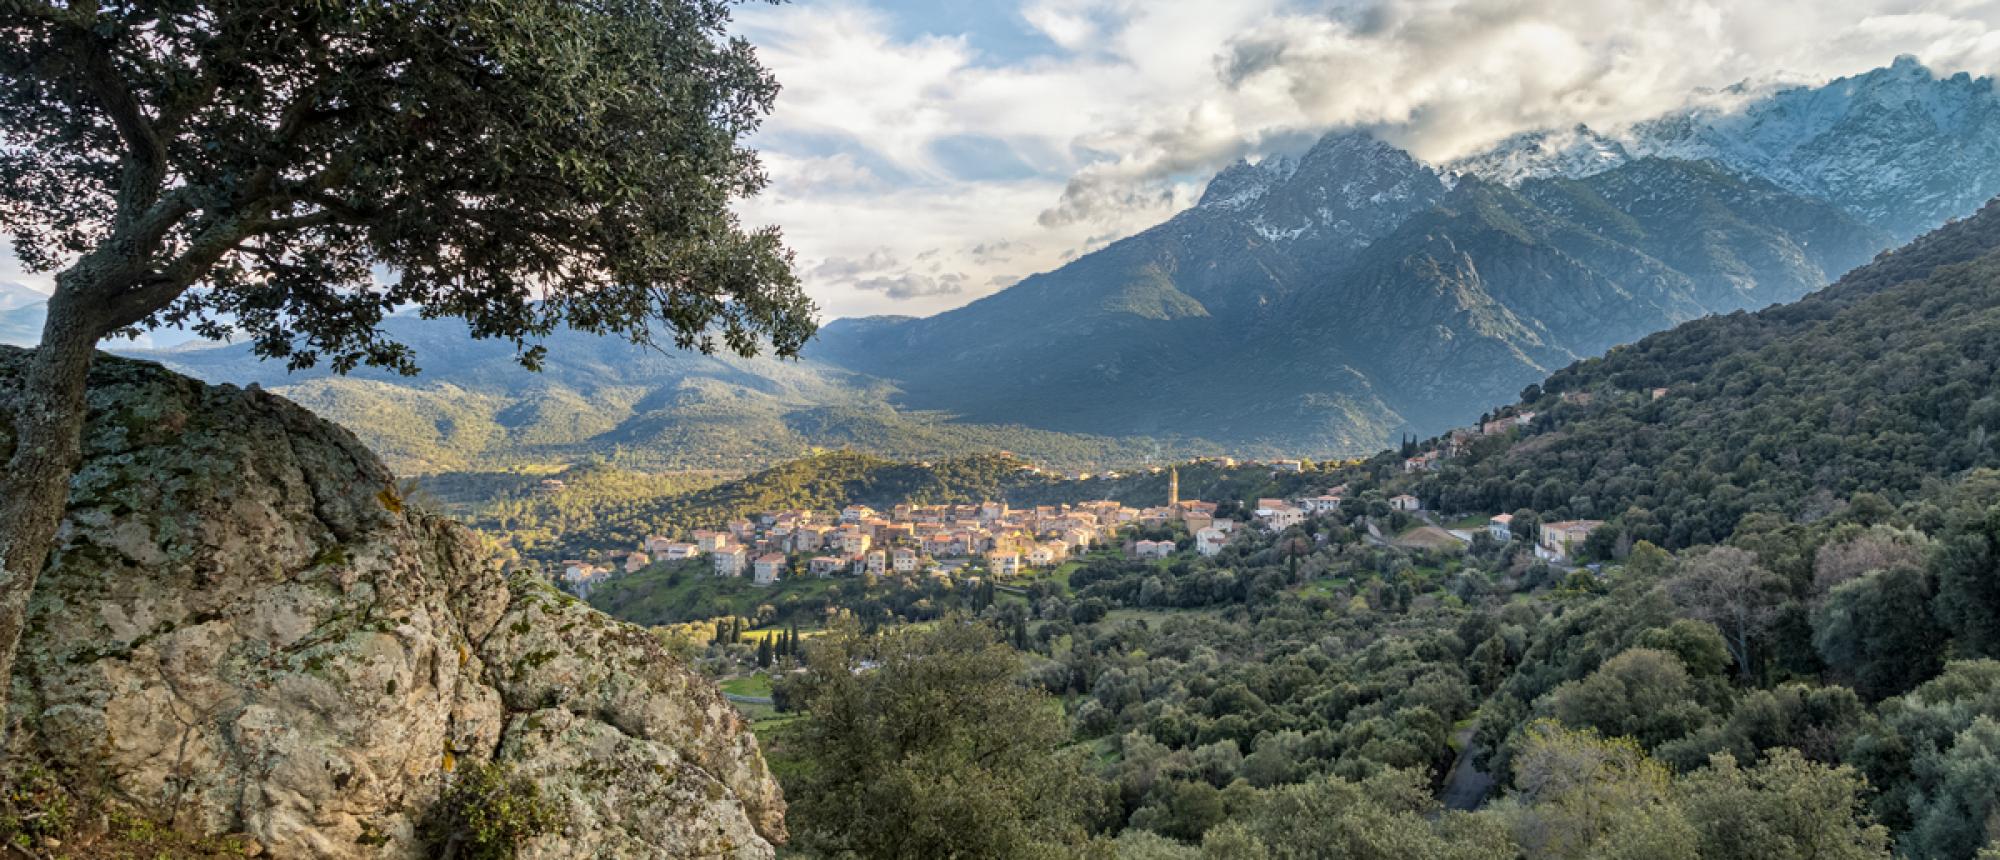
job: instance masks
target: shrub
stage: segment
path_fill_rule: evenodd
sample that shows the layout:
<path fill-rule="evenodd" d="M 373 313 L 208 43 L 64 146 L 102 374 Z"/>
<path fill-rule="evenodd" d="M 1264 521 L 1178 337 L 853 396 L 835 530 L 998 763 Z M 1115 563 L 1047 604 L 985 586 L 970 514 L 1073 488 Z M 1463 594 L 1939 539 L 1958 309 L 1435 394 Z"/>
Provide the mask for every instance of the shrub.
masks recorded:
<path fill-rule="evenodd" d="M 447 860 L 511 860 L 526 841 L 560 827 L 564 821 L 559 809 L 541 795 L 539 787 L 526 779 L 515 777 L 506 766 L 492 763 L 460 771 L 449 790 L 435 804 L 422 826 L 422 836 L 432 855 Z"/>

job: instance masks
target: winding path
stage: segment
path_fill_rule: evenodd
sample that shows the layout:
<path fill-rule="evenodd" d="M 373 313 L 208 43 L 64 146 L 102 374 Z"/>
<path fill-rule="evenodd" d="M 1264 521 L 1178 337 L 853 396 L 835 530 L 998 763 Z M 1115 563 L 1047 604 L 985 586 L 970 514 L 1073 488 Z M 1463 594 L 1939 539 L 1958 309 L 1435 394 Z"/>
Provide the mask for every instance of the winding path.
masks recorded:
<path fill-rule="evenodd" d="M 1483 806 L 1494 784 L 1493 778 L 1476 765 L 1475 760 L 1480 751 L 1473 728 L 1467 726 L 1455 735 L 1460 744 L 1460 753 L 1447 777 L 1438 799 L 1449 810 L 1474 811 Z"/>

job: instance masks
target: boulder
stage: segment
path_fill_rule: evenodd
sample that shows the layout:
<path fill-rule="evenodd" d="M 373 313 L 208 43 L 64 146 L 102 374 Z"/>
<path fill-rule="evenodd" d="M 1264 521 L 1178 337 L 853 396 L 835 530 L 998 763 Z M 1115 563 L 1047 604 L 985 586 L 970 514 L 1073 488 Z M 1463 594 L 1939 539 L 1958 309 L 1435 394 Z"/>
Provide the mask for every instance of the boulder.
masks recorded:
<path fill-rule="evenodd" d="M 525 845 L 527 857 L 770 857 L 784 837 L 784 801 L 745 722 L 720 694 L 640 628 L 614 621 L 528 575 L 504 575 L 462 525 L 405 506 L 387 469 L 349 433 L 268 392 L 202 384 L 147 363 L 100 356 L 93 374 L 84 450 L 54 554 L 36 589 L 13 680 L 6 751 L 100 783 L 119 802 L 201 834 L 246 833 L 274 857 L 425 857 L 418 826 L 460 769 L 496 761 L 535 784 L 562 813 L 563 826 Z M 0 422 L 4 422 L 26 352 L 0 346 Z"/>

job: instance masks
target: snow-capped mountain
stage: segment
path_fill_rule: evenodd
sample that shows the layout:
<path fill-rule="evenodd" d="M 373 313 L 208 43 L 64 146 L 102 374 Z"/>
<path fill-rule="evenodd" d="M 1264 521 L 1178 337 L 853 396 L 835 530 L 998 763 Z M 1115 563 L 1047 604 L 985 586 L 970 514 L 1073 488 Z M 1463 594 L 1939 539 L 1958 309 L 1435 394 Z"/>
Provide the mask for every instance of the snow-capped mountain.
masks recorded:
<path fill-rule="evenodd" d="M 1954 217 L 1968 214 L 2000 191 L 2000 97 L 1991 78 L 1963 74 L 1939 79 L 1913 57 L 1903 56 L 1888 67 L 1837 80 L 1821 87 L 1785 89 L 1732 110 L 1698 108 L 1635 125 L 1630 146 L 1636 155 L 1712 161 L 1737 172 L 1761 177 L 1796 193 L 1825 198 L 1902 238 L 1912 237 Z"/>
<path fill-rule="evenodd" d="M 1438 170 L 1367 133 L 1334 132 L 1298 157 L 1236 163 L 1216 176 L 1197 204 L 1166 222 L 963 307 L 924 319 L 837 321 L 824 328 L 809 357 L 892 382 L 906 405 L 965 418 L 1092 434 L 1198 438 L 1320 452 L 1367 448 L 1404 426 L 1430 431 L 1571 361 L 1695 317 L 1798 298 L 1890 245 L 1889 238 L 1834 205 L 1704 163 L 1627 159 L 1615 141 L 1575 131 L 1515 141 L 1514 155 L 1491 159 L 1484 168 L 1532 178 L 1557 164 L 1586 177 L 1571 183 L 1528 178 L 1512 186 L 1471 177 L 1451 185 Z"/>
<path fill-rule="evenodd" d="M 1321 254 L 1347 254 L 1390 231 L 1411 215 L 1435 203 L 1448 189 L 1436 170 L 1366 132 L 1329 134 L 1298 159 L 1275 155 L 1253 166 L 1243 161 L 1217 174 L 1190 215 L 1207 221 L 1224 212 L 1267 243 L 1317 243 Z"/>
<path fill-rule="evenodd" d="M 1455 171 L 1512 186 L 1538 177 L 1587 177 L 1631 159 L 1651 157 L 1710 162 L 1740 175 L 1765 180 L 1795 194 L 1826 199 L 1902 241 L 1971 211 L 2000 192 L 2000 95 L 1992 78 L 1957 75 L 1940 79 L 1913 57 L 1903 56 L 1889 66 L 1814 87 L 1792 87 L 1715 104 L 1691 107 L 1604 134 L 1580 126 L 1567 132 L 1528 132 L 1450 165 Z"/>
<path fill-rule="evenodd" d="M 1450 172 L 1472 176 L 1514 187 L 1529 180 L 1557 176 L 1584 178 L 1615 168 L 1629 161 L 1631 156 L 1621 143 L 1579 124 L 1568 130 L 1541 130 L 1518 133 L 1483 152 L 1445 165 Z"/>
<path fill-rule="evenodd" d="M 1196 206 L 1214 210 L 1238 211 L 1249 207 L 1268 193 L 1272 187 L 1287 180 L 1297 171 L 1297 161 L 1287 156 L 1272 156 L 1254 164 L 1243 158 L 1217 174 L 1206 187 Z"/>

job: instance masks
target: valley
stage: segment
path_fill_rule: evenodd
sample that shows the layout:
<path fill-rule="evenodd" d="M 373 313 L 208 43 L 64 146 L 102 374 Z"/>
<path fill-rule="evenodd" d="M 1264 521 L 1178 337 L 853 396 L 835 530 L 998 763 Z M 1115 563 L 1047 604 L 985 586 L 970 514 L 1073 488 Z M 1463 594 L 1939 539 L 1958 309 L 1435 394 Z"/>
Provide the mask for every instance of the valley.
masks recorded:
<path fill-rule="evenodd" d="M 1598 850 L 1633 842 L 1685 858 L 1785 856 L 1801 839 L 1848 857 L 1973 857 L 1990 838 L 1976 822 L 2000 808 L 2000 783 L 1952 764 L 1981 756 L 2000 690 L 1991 509 L 2000 502 L 1994 363 L 2000 362 L 2000 204 L 1901 248 L 1794 304 L 1698 320 L 1560 370 L 1481 423 L 1345 463 L 1190 463 L 1158 473 L 1080 482 L 1030 477 L 1006 461 L 942 471 L 852 458 L 809 460 L 686 496 L 644 522 L 677 539 L 739 541 L 776 564 L 768 580 L 698 557 L 568 578 L 596 607 L 656 627 L 707 670 L 772 686 L 775 705 L 748 703 L 791 791 L 833 799 L 896 770 L 827 775 L 810 764 L 846 749 L 812 726 L 848 691 L 829 672 L 888 698 L 916 667 L 862 656 L 905 650 L 932 659 L 983 647 L 1064 717 L 1038 729 L 968 722 L 968 729 L 1021 738 L 1046 729 L 1089 758 L 1041 777 L 1109 797 L 1108 809 L 1079 804 L 1046 814 L 1109 839 L 1120 856 L 1214 857 L 1234 844 L 1292 857 L 1395 829 L 1416 857 L 1542 856 L 1555 832 Z M 1577 822 L 1567 806 L 1638 796 L 1651 812 L 1641 819 Z M 1017 548 L 1050 537 L 1070 541 L 1067 557 L 1030 560 Z M 969 561 L 940 562 L 967 549 L 931 545 L 926 528 L 947 541 L 986 536 Z M 792 541 L 818 521 L 839 549 L 803 549 Z M 1468 788 L 1451 776 L 1469 767 L 1491 774 L 1493 784 Z M 843 804 L 808 799 L 801 817 L 838 815 Z M 966 687 L 907 689 L 909 696 L 974 695 Z M 1736 828 L 1748 817 L 1772 829 L 1742 842 Z M 1544 789 L 1550 771 L 1575 782 Z"/>

